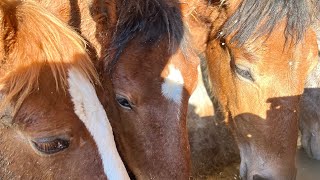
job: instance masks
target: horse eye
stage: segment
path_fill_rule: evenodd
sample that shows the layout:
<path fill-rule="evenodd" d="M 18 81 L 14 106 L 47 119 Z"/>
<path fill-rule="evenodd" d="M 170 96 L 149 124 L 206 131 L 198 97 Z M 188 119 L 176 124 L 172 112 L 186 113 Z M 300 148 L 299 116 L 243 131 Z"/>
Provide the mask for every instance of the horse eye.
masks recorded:
<path fill-rule="evenodd" d="M 46 154 L 52 154 L 57 153 L 69 147 L 70 143 L 70 141 L 58 138 L 56 139 L 50 140 L 44 139 L 46 140 L 40 140 L 32 141 L 33 144 L 36 149 L 40 152 Z"/>
<path fill-rule="evenodd" d="M 235 70 L 235 74 L 236 73 L 240 76 L 244 78 L 253 82 L 254 82 L 254 79 L 251 74 L 250 70 L 244 68 L 237 65 L 234 65 Z"/>
<path fill-rule="evenodd" d="M 122 108 L 129 109 L 130 109 L 131 111 L 132 107 L 130 103 L 125 97 L 118 95 L 116 95 L 116 99 L 118 103 Z"/>

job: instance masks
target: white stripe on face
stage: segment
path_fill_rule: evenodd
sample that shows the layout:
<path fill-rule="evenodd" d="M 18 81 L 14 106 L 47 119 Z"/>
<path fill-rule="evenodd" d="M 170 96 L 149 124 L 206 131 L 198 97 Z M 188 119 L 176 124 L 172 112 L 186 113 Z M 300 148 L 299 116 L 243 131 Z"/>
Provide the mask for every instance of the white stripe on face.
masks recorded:
<path fill-rule="evenodd" d="M 177 69 L 175 67 L 173 64 L 171 64 L 167 67 L 169 68 L 169 72 L 168 76 L 164 79 L 164 81 L 162 85 L 162 92 L 163 96 L 170 100 L 174 101 L 175 103 L 180 104 L 182 99 L 182 94 L 183 90 L 184 82 L 181 72 Z"/>
<path fill-rule="evenodd" d="M 75 112 L 80 119 L 84 124 L 92 136 L 97 146 L 102 160 L 104 171 L 109 180 L 129 180 L 128 174 L 117 150 L 111 126 L 106 113 L 103 107 L 98 98 L 95 90 L 93 86 L 79 71 L 74 68 L 71 68 L 68 73 L 69 92 L 72 98 L 74 104 Z"/>

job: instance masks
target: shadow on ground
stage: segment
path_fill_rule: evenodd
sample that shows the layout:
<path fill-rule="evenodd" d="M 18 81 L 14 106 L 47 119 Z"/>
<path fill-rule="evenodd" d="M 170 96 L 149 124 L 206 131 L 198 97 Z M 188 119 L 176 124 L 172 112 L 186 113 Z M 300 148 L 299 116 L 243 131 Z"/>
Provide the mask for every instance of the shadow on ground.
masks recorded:
<path fill-rule="evenodd" d="M 216 122 L 213 116 L 203 117 L 199 117 L 194 111 L 194 106 L 189 105 L 188 120 L 187 120 L 189 132 L 189 138 L 191 150 L 193 170 L 193 179 L 238 179 L 240 157 L 239 159 L 239 151 L 231 134 L 229 130 L 223 122 Z"/>

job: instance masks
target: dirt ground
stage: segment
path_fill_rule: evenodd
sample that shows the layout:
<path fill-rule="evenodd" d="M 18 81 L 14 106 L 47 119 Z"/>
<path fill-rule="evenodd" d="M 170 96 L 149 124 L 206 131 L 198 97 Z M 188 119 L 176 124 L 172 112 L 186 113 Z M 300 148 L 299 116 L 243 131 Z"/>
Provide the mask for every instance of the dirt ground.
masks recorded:
<path fill-rule="evenodd" d="M 195 107 L 191 106 L 189 108 L 188 119 L 189 137 L 191 149 L 193 168 L 193 175 L 192 179 L 199 180 L 235 180 L 239 179 L 239 166 L 240 158 L 235 143 L 228 130 L 222 123 L 214 122 L 213 117 L 204 117 L 202 118 L 196 115 L 193 111 Z M 297 180 L 316 180 L 320 179 L 320 161 L 310 159 L 303 150 L 298 142 L 297 157 L 296 156 L 298 172 L 297 175 Z"/>
<path fill-rule="evenodd" d="M 320 179 L 320 161 L 316 160 L 310 159 L 304 151 L 299 146 L 297 153 L 297 165 L 298 171 L 297 176 L 297 180 L 316 180 Z"/>
<path fill-rule="evenodd" d="M 232 179 L 239 179 L 238 175 L 239 169 L 238 165 L 239 165 L 240 160 L 237 147 L 229 131 L 223 123 L 215 122 L 212 117 L 204 117 L 202 118 L 192 111 L 194 107 L 189 105 L 189 109 L 188 118 L 189 138 L 191 150 L 193 170 L 193 175 L 192 179 L 202 180 L 207 179 L 214 180 L 219 179 L 223 180 Z"/>

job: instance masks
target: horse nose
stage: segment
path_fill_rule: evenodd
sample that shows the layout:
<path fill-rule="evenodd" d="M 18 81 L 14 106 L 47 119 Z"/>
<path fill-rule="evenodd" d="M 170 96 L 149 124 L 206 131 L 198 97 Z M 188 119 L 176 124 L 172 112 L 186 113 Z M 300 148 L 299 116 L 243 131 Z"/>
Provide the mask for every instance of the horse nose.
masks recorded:
<path fill-rule="evenodd" d="M 253 175 L 253 180 L 272 180 L 272 178 L 268 178 L 268 177 L 257 174 Z"/>

